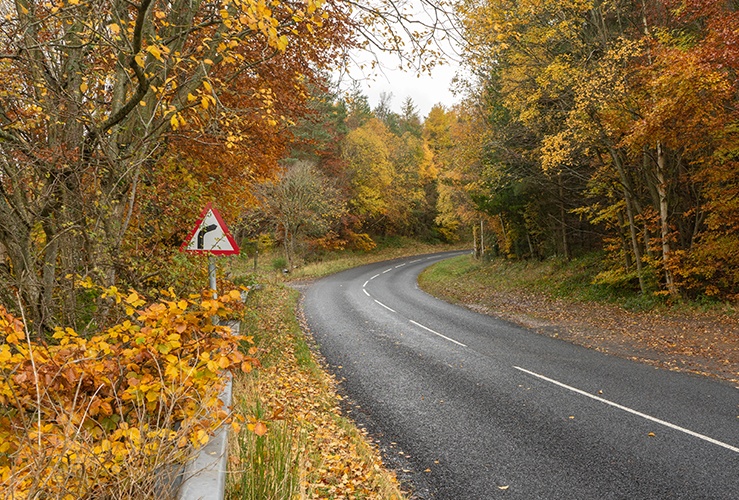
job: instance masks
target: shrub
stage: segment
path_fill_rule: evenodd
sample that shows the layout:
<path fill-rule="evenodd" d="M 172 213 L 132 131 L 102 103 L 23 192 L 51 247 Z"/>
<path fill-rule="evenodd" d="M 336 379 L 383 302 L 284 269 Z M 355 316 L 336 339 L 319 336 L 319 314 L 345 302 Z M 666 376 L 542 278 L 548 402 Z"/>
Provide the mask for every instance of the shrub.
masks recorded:
<path fill-rule="evenodd" d="M 172 465 L 187 459 L 192 450 L 206 443 L 213 430 L 230 419 L 218 396 L 222 386 L 221 371 L 231 369 L 250 370 L 257 361 L 239 349 L 240 344 L 252 340 L 232 333 L 228 327 L 214 325 L 211 318 L 230 314 L 241 304 L 238 290 L 213 300 L 209 292 L 178 299 L 172 291 L 163 291 L 161 299 L 145 307 L 146 301 L 135 291 L 123 294 L 113 287 L 102 291 L 128 319 L 86 339 L 70 328 L 57 328 L 51 342 L 31 340 L 26 323 L 0 306 L 0 489 L 13 498 L 142 498 L 167 492 L 169 479 L 165 473 Z"/>
<path fill-rule="evenodd" d="M 288 264 L 287 265 L 287 260 L 283 257 L 278 257 L 273 259 L 271 264 L 272 268 L 273 269 L 279 271 L 287 268 Z"/>

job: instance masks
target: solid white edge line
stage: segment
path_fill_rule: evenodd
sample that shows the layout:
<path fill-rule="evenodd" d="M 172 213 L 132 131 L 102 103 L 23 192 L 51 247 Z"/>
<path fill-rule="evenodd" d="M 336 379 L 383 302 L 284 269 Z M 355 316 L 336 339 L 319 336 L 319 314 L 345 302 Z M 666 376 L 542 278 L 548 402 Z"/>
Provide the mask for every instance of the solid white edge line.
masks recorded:
<path fill-rule="evenodd" d="M 371 297 L 371 296 L 367 290 L 363 288 L 363 292 L 369 297 Z"/>
<path fill-rule="evenodd" d="M 411 323 L 432 333 L 442 338 L 454 343 L 463 347 L 467 347 L 466 345 L 448 337 L 433 330 L 415 321 L 411 320 L 409 320 Z"/>
<path fill-rule="evenodd" d="M 619 409 L 667 427 L 687 434 L 735 452 L 739 454 L 739 448 L 687 429 L 629 408 L 570 386 L 547 377 L 516 366 L 514 366 L 515 369 L 569 390 L 576 393 Z"/>
<path fill-rule="evenodd" d="M 375 299 L 373 299 L 376 303 L 388 310 L 394 313 L 398 313 L 396 311 L 379 301 Z"/>

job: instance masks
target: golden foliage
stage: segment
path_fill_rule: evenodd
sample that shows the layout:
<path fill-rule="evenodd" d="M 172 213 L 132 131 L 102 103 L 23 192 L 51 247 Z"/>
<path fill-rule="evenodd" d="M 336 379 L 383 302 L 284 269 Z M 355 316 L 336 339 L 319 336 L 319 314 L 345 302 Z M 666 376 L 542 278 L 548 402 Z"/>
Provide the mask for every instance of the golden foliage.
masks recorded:
<path fill-rule="evenodd" d="M 39 493 L 66 498 L 127 496 L 120 491 L 130 491 L 132 497 L 141 498 L 142 483 L 157 481 L 153 470 L 186 459 L 193 449 L 207 443 L 210 432 L 231 418 L 218 397 L 223 384 L 222 373 L 226 370 L 250 370 L 258 361 L 239 349 L 241 343 L 249 343 L 252 339 L 232 334 L 230 327 L 213 325 L 211 317 L 229 315 L 240 303 L 240 292 L 234 291 L 215 299 L 208 294 L 178 298 L 170 291 L 161 291 L 161 300 L 148 304 L 135 290 L 124 294 L 114 286 L 103 290 L 103 296 L 125 311 L 126 320 L 86 339 L 70 328 L 57 328 L 53 335 L 53 343 L 32 340 L 23 322 L 0 308 L 0 487 L 15 498 L 36 498 Z M 141 469 L 148 473 L 138 478 L 121 472 Z M 80 286 L 93 287 L 92 283 L 85 281 Z"/>

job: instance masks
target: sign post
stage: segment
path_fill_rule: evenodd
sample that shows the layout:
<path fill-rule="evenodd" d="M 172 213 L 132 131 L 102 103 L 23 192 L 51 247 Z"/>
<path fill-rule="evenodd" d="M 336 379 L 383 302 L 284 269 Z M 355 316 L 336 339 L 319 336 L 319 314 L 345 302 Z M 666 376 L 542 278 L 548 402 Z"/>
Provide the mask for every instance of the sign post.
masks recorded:
<path fill-rule="evenodd" d="M 217 296 L 215 255 L 239 255 L 239 247 L 227 227 L 220 214 L 209 202 L 201 213 L 197 222 L 180 247 L 181 252 L 208 254 L 208 272 L 210 289 L 214 291 L 214 299 Z"/>
<path fill-rule="evenodd" d="M 209 255 L 208 260 L 208 271 L 209 283 L 210 289 L 214 291 L 214 298 L 217 298 L 216 289 L 217 291 L 216 273 L 216 269 L 215 258 L 213 255 Z"/>

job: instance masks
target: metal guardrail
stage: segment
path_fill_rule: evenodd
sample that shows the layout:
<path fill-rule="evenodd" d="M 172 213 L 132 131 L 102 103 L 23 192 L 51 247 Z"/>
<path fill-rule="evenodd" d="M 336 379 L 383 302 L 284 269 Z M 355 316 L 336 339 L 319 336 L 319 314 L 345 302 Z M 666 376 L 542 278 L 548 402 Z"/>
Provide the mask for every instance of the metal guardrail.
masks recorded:
<path fill-rule="evenodd" d="M 185 465 L 182 474 L 182 479 L 177 498 L 179 500 L 223 500 L 225 495 L 226 477 L 228 465 L 227 461 L 228 455 L 228 437 L 231 426 L 227 425 L 222 425 L 204 447 L 200 449 L 197 455 Z M 223 402 L 225 406 L 230 406 L 232 398 L 232 378 L 229 371 L 227 383 L 219 397 Z M 236 321 L 228 323 L 235 335 L 239 333 L 240 324 Z"/>

